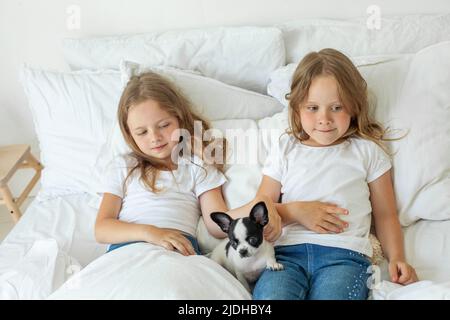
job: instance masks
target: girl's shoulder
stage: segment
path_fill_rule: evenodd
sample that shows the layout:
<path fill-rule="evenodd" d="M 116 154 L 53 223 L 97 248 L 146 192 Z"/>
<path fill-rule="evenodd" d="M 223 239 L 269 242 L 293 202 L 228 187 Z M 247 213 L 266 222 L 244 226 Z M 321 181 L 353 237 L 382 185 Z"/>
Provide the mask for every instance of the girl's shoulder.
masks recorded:
<path fill-rule="evenodd" d="M 178 172 L 185 171 L 189 171 L 192 175 L 197 175 L 198 171 L 204 171 L 203 169 L 211 170 L 210 169 L 210 167 L 214 167 L 206 164 L 204 160 L 202 160 L 199 156 L 195 155 L 191 155 L 190 157 L 184 157 L 179 159 L 178 166 Z"/>
<path fill-rule="evenodd" d="M 216 179 L 214 178 L 220 179 L 220 177 L 224 177 L 223 173 L 215 166 L 206 162 L 206 161 L 195 155 L 191 157 L 186 158 L 179 162 L 178 167 L 177 174 L 180 176 L 190 175 L 191 179 L 197 183 L 205 181 L 205 178 L 209 177 L 209 179 Z"/>
<path fill-rule="evenodd" d="M 283 133 L 277 140 L 273 141 L 272 148 L 278 149 L 277 150 L 277 152 L 281 154 L 285 154 L 289 153 L 292 149 L 299 145 L 301 143 L 292 135 L 287 133 Z"/>
<path fill-rule="evenodd" d="M 190 165 L 205 166 L 205 161 L 203 160 L 198 156 L 194 154 L 194 155 L 191 156 L 190 159 L 186 159 L 189 161 L 187 161 Z"/>
<path fill-rule="evenodd" d="M 347 140 L 353 145 L 361 148 L 374 149 L 382 149 L 377 143 L 371 140 L 359 137 L 352 137 Z"/>
<path fill-rule="evenodd" d="M 353 137 L 348 139 L 350 147 L 358 151 L 363 154 L 363 155 L 368 157 L 381 154 L 384 156 L 389 157 L 380 145 L 379 145 L 375 142 L 371 140 L 358 137 Z"/>
<path fill-rule="evenodd" d="M 196 167 L 198 166 L 203 167 L 205 164 L 203 160 L 199 157 L 196 155 L 192 155 L 188 157 L 182 157 L 178 158 L 178 166 L 187 167 Z"/>
<path fill-rule="evenodd" d="M 129 154 L 121 154 L 114 156 L 110 161 L 108 165 L 109 170 L 110 169 L 115 169 L 119 170 L 124 169 L 130 169 L 136 166 L 137 164 L 137 160 Z"/>

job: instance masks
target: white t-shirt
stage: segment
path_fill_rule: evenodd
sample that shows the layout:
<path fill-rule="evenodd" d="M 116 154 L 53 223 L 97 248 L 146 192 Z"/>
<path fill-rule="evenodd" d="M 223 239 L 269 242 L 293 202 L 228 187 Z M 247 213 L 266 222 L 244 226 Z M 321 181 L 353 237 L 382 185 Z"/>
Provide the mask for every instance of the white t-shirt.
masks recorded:
<path fill-rule="evenodd" d="M 124 193 L 123 183 L 130 169 L 133 168 L 136 160 L 128 156 L 121 156 L 114 159 L 108 167 L 104 180 L 102 192 L 116 195 L 122 198 L 122 207 L 119 214 L 119 220 L 133 223 L 148 224 L 163 228 L 173 228 L 195 236 L 198 222 L 201 212 L 198 199 L 201 194 L 224 184 L 226 180 L 225 176 L 213 166 L 204 164 L 202 160 L 195 156 L 191 160 L 181 159 L 177 169 L 173 171 L 160 171 L 155 186 L 162 192 L 154 193 L 140 181 L 140 170 L 136 169 L 128 179 L 126 185 L 126 193 Z"/>
<path fill-rule="evenodd" d="M 282 235 L 275 245 L 288 245 L 308 243 L 348 249 L 359 252 L 368 256 L 372 256 L 372 248 L 368 237 L 370 229 L 372 208 L 369 198 L 370 194 L 368 184 L 378 178 L 391 168 L 391 162 L 387 154 L 375 143 L 369 140 L 351 138 L 340 144 L 326 147 L 313 147 L 302 144 L 291 135 L 284 134 L 280 139 L 279 143 L 274 145 L 263 169 L 263 174 L 281 182 L 282 204 L 294 201 L 314 201 L 329 202 L 349 210 L 349 215 L 339 215 L 340 219 L 348 222 L 349 226 L 340 234 L 319 234 L 309 230 L 297 223 L 284 227 Z"/>

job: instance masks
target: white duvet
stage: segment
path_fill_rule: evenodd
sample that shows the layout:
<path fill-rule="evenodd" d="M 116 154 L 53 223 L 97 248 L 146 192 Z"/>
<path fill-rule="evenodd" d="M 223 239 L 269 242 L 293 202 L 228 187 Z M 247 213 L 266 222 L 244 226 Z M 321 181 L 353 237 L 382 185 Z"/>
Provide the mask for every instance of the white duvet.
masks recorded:
<path fill-rule="evenodd" d="M 36 199 L 31 203 L 25 214 L 0 245 L 0 299 L 44 299 L 65 282 L 68 278 L 104 252 L 107 246 L 97 244 L 92 233 L 96 212 L 89 204 L 94 198 L 86 194 L 80 195 L 68 195 L 47 200 L 41 202 Z"/>
<path fill-rule="evenodd" d="M 143 243 L 131 245 L 106 254 L 106 246 L 95 242 L 93 230 L 97 210 L 98 198 L 87 194 L 61 196 L 43 201 L 34 200 L 23 217 L 0 246 L 0 299 L 45 299 L 55 292 L 51 297 L 55 299 L 71 298 L 102 299 L 249 299 L 250 296 L 236 279 L 224 269 L 204 256 L 185 257 L 175 252 L 169 252 L 159 247 Z"/>
<path fill-rule="evenodd" d="M 205 256 L 184 256 L 147 243 L 137 243 L 109 252 L 93 262 L 72 278 L 53 294 L 49 299 L 250 299 L 250 295 L 234 277 L 220 266 Z"/>
<path fill-rule="evenodd" d="M 250 295 L 228 272 L 204 256 L 194 256 L 186 257 L 149 244 L 141 243 L 132 245 L 104 254 L 106 247 L 95 242 L 93 231 L 98 198 L 85 194 L 60 197 L 39 202 L 35 200 L 30 206 L 21 220 L 0 246 L 0 299 L 205 299 L 250 299 Z M 450 258 L 447 253 L 450 252 L 450 221 L 427 221 L 423 220 L 405 229 L 405 243 L 407 259 L 415 266 L 421 282 L 405 287 L 388 282 L 384 270 L 378 283 L 372 293 L 373 299 L 450 299 Z"/>

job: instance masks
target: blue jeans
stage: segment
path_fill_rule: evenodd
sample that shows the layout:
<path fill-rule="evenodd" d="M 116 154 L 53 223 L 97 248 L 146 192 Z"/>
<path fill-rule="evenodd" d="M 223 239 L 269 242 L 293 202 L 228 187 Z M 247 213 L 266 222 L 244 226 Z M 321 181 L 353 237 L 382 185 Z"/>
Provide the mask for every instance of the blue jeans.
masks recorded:
<path fill-rule="evenodd" d="M 202 255 L 198 244 L 197 239 L 192 236 L 187 234 L 183 234 L 191 243 L 197 255 Z M 143 241 L 135 241 L 133 242 L 127 242 L 115 244 L 111 244 L 106 252 L 107 253 L 114 250 L 124 246 L 136 243 L 145 242 Z"/>
<path fill-rule="evenodd" d="M 253 299 L 258 300 L 362 300 L 367 299 L 369 290 L 367 285 L 367 281 L 371 274 L 366 272 L 371 263 L 365 255 L 351 250 L 310 244 L 298 244 L 300 245 L 279 246 L 275 247 L 277 261 L 285 266 L 283 271 L 277 271 L 265 270 L 256 283 L 253 293 Z"/>

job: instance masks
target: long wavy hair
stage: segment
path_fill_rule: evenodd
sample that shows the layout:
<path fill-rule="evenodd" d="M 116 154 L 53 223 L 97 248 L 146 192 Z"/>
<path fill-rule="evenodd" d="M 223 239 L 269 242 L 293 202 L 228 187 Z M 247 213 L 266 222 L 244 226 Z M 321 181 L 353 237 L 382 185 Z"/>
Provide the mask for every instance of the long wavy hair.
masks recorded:
<path fill-rule="evenodd" d="M 300 62 L 293 75 L 290 94 L 285 95 L 289 102 L 289 127 L 288 132 L 301 142 L 309 139 L 309 135 L 304 131 L 300 119 L 300 108 L 306 100 L 312 81 L 317 77 L 323 75 L 330 75 L 334 77 L 337 83 L 339 95 L 344 108 L 350 114 L 351 118 L 349 128 L 341 138 L 358 137 L 370 140 L 379 145 L 385 152 L 389 153 L 382 141 L 389 141 L 394 139 L 384 138 L 387 131 L 369 115 L 369 104 L 367 84 L 365 80 L 361 75 L 358 70 L 348 57 L 334 49 L 328 48 L 316 52 L 312 52 L 306 55 Z"/>
<path fill-rule="evenodd" d="M 190 149 L 195 154 L 205 161 L 204 151 L 206 147 L 212 143 L 218 145 L 222 153 L 223 159 L 226 159 L 226 142 L 225 138 L 210 139 L 213 141 L 204 141 L 201 137 L 201 151 L 194 147 L 200 143 L 194 144 L 194 125 L 195 121 L 200 121 L 202 128 L 202 132 L 210 129 L 210 124 L 203 118 L 194 112 L 192 108 L 191 103 L 174 84 L 163 76 L 153 72 L 148 72 L 137 76 L 132 76 L 126 86 L 119 101 L 118 114 L 118 119 L 121 131 L 127 144 L 132 150 L 130 156 L 136 159 L 137 165 L 130 169 L 124 183 L 124 188 L 127 180 L 135 170 L 139 170 L 141 181 L 154 193 L 161 191 L 155 187 L 159 172 L 162 170 L 170 170 L 162 160 L 150 156 L 142 152 L 137 145 L 132 136 L 129 128 L 127 122 L 129 112 L 132 107 L 145 101 L 150 100 L 157 102 L 161 108 L 173 116 L 177 118 L 180 129 L 184 129 L 189 132 L 191 141 L 183 141 Z M 218 169 L 223 171 L 223 162 L 219 163 L 212 162 L 208 159 L 207 164 L 212 164 Z M 216 156 L 216 148 L 213 148 L 211 154 L 213 158 Z"/>

